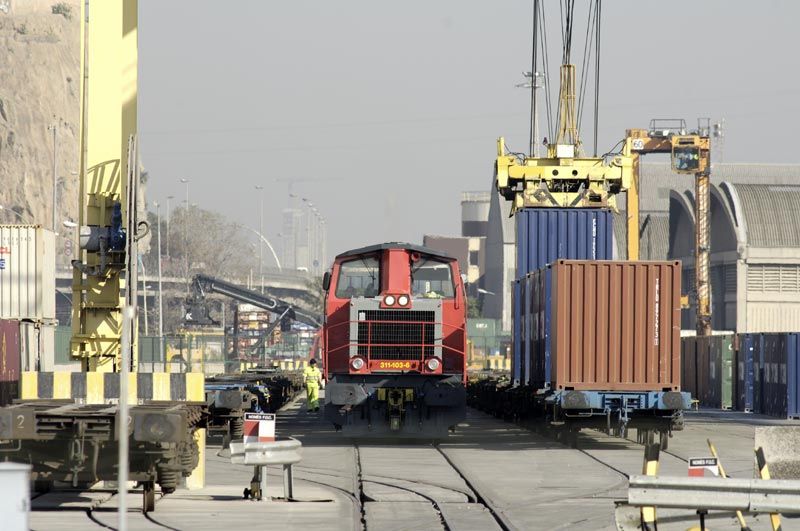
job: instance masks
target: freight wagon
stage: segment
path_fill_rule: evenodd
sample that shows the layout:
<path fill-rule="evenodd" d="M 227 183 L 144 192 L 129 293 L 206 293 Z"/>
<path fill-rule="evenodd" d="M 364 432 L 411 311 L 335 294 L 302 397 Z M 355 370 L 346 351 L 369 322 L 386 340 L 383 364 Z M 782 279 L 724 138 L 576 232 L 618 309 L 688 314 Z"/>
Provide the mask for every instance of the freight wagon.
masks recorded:
<path fill-rule="evenodd" d="M 560 260 L 520 279 L 520 365 L 512 374 L 521 376 L 514 400 L 528 403 L 514 406 L 518 412 L 538 418 L 572 440 L 580 429 L 588 427 L 611 430 L 623 435 L 629 427 L 660 432 L 663 436 L 673 430 L 682 428 L 682 411 L 690 406 L 690 394 L 681 391 L 680 340 L 680 262 L 637 262 Z"/>

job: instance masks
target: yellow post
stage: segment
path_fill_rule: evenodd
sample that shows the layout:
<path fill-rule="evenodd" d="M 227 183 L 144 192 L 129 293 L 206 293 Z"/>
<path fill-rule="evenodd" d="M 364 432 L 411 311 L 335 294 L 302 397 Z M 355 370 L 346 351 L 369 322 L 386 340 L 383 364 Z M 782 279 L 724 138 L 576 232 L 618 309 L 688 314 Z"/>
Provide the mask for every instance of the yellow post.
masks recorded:
<path fill-rule="evenodd" d="M 656 442 L 649 438 L 645 445 L 645 451 L 643 467 L 643 474 L 649 476 L 657 476 L 659 467 L 660 443 Z M 649 506 L 641 507 L 641 522 L 643 531 L 654 531 L 657 525 L 656 514 L 656 508 Z"/>
<path fill-rule="evenodd" d="M 755 451 L 758 469 L 759 469 L 759 475 L 762 480 L 767 480 L 771 479 L 763 448 L 759 447 Z M 773 531 L 781 531 L 781 521 L 779 513 L 770 513 L 770 521 Z"/>

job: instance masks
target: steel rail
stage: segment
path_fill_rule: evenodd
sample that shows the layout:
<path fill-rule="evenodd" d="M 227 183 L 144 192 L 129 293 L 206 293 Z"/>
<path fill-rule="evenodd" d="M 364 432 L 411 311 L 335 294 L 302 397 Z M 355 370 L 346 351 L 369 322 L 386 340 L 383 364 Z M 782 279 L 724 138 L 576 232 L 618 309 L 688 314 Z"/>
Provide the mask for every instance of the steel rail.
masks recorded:
<path fill-rule="evenodd" d="M 487 509 L 500 528 L 504 531 L 509 531 L 517 528 L 508 519 L 506 515 L 497 507 L 491 503 L 482 495 L 480 490 L 475 485 L 476 481 L 470 480 L 464 472 L 458 467 L 450 456 L 436 443 L 434 447 L 461 478 L 467 486 L 475 495 L 476 501 Z"/>

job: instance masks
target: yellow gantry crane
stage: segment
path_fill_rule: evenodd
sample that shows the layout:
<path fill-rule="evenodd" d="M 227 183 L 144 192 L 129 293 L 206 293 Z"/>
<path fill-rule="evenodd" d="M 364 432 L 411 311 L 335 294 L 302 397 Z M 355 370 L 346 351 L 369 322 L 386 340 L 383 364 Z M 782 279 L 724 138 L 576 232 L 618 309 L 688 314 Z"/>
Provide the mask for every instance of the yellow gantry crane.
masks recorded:
<path fill-rule="evenodd" d="M 73 262 L 73 303 L 71 355 L 81 359 L 83 372 L 118 372 L 121 352 L 122 307 L 136 302 L 136 242 L 143 228 L 136 218 L 136 194 L 139 180 L 136 147 L 137 117 L 137 44 L 138 0 L 119 0 L 106 2 L 92 2 L 90 14 L 81 1 L 81 87 L 80 152 L 79 259 Z M 135 369 L 137 362 L 135 319 L 132 328 L 131 366 Z"/>
<path fill-rule="evenodd" d="M 642 155 L 654 153 L 670 154 L 672 170 L 677 173 L 693 174 L 695 178 L 695 268 L 696 328 L 697 334 L 701 336 L 712 335 L 709 274 L 710 252 L 710 172 L 711 168 L 710 149 L 710 119 L 700 119 L 696 130 L 688 131 L 684 120 L 651 120 L 649 129 L 632 129 L 627 131 L 623 153 L 632 159 L 633 177 L 627 198 L 628 232 L 628 259 L 638 259 L 639 201 L 638 197 L 639 181 L 639 159 Z"/>
<path fill-rule="evenodd" d="M 709 255 L 710 249 L 709 216 L 710 147 L 708 121 L 698 124 L 698 130 L 687 131 L 684 120 L 651 121 L 650 129 L 628 129 L 620 152 L 599 157 L 583 156 L 577 127 L 575 99 L 575 65 L 563 63 L 560 74 L 558 133 L 556 141 L 547 145 L 547 157 L 537 157 L 507 152 L 504 139 L 498 138 L 495 168 L 495 184 L 498 191 L 505 199 L 512 202 L 511 214 L 525 208 L 567 207 L 572 208 L 609 208 L 618 212 L 617 195 L 627 192 L 627 259 L 639 260 L 639 160 L 642 155 L 653 153 L 670 153 L 674 172 L 689 173 L 696 175 L 695 221 L 696 225 L 695 287 L 698 335 L 711 335 L 711 314 L 709 280 Z"/>

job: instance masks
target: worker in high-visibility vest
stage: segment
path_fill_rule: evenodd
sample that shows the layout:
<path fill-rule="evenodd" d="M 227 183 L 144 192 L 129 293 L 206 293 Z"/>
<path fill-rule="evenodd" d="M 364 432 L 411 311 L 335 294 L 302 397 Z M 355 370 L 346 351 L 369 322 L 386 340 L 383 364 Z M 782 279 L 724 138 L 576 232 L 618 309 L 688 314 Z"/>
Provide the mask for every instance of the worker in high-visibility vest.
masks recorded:
<path fill-rule="evenodd" d="M 311 359 L 308 365 L 304 370 L 304 381 L 307 392 L 307 408 L 308 412 L 319 410 L 319 404 L 318 403 L 320 386 L 323 385 L 321 372 L 317 366 L 317 362 L 315 359 Z"/>

